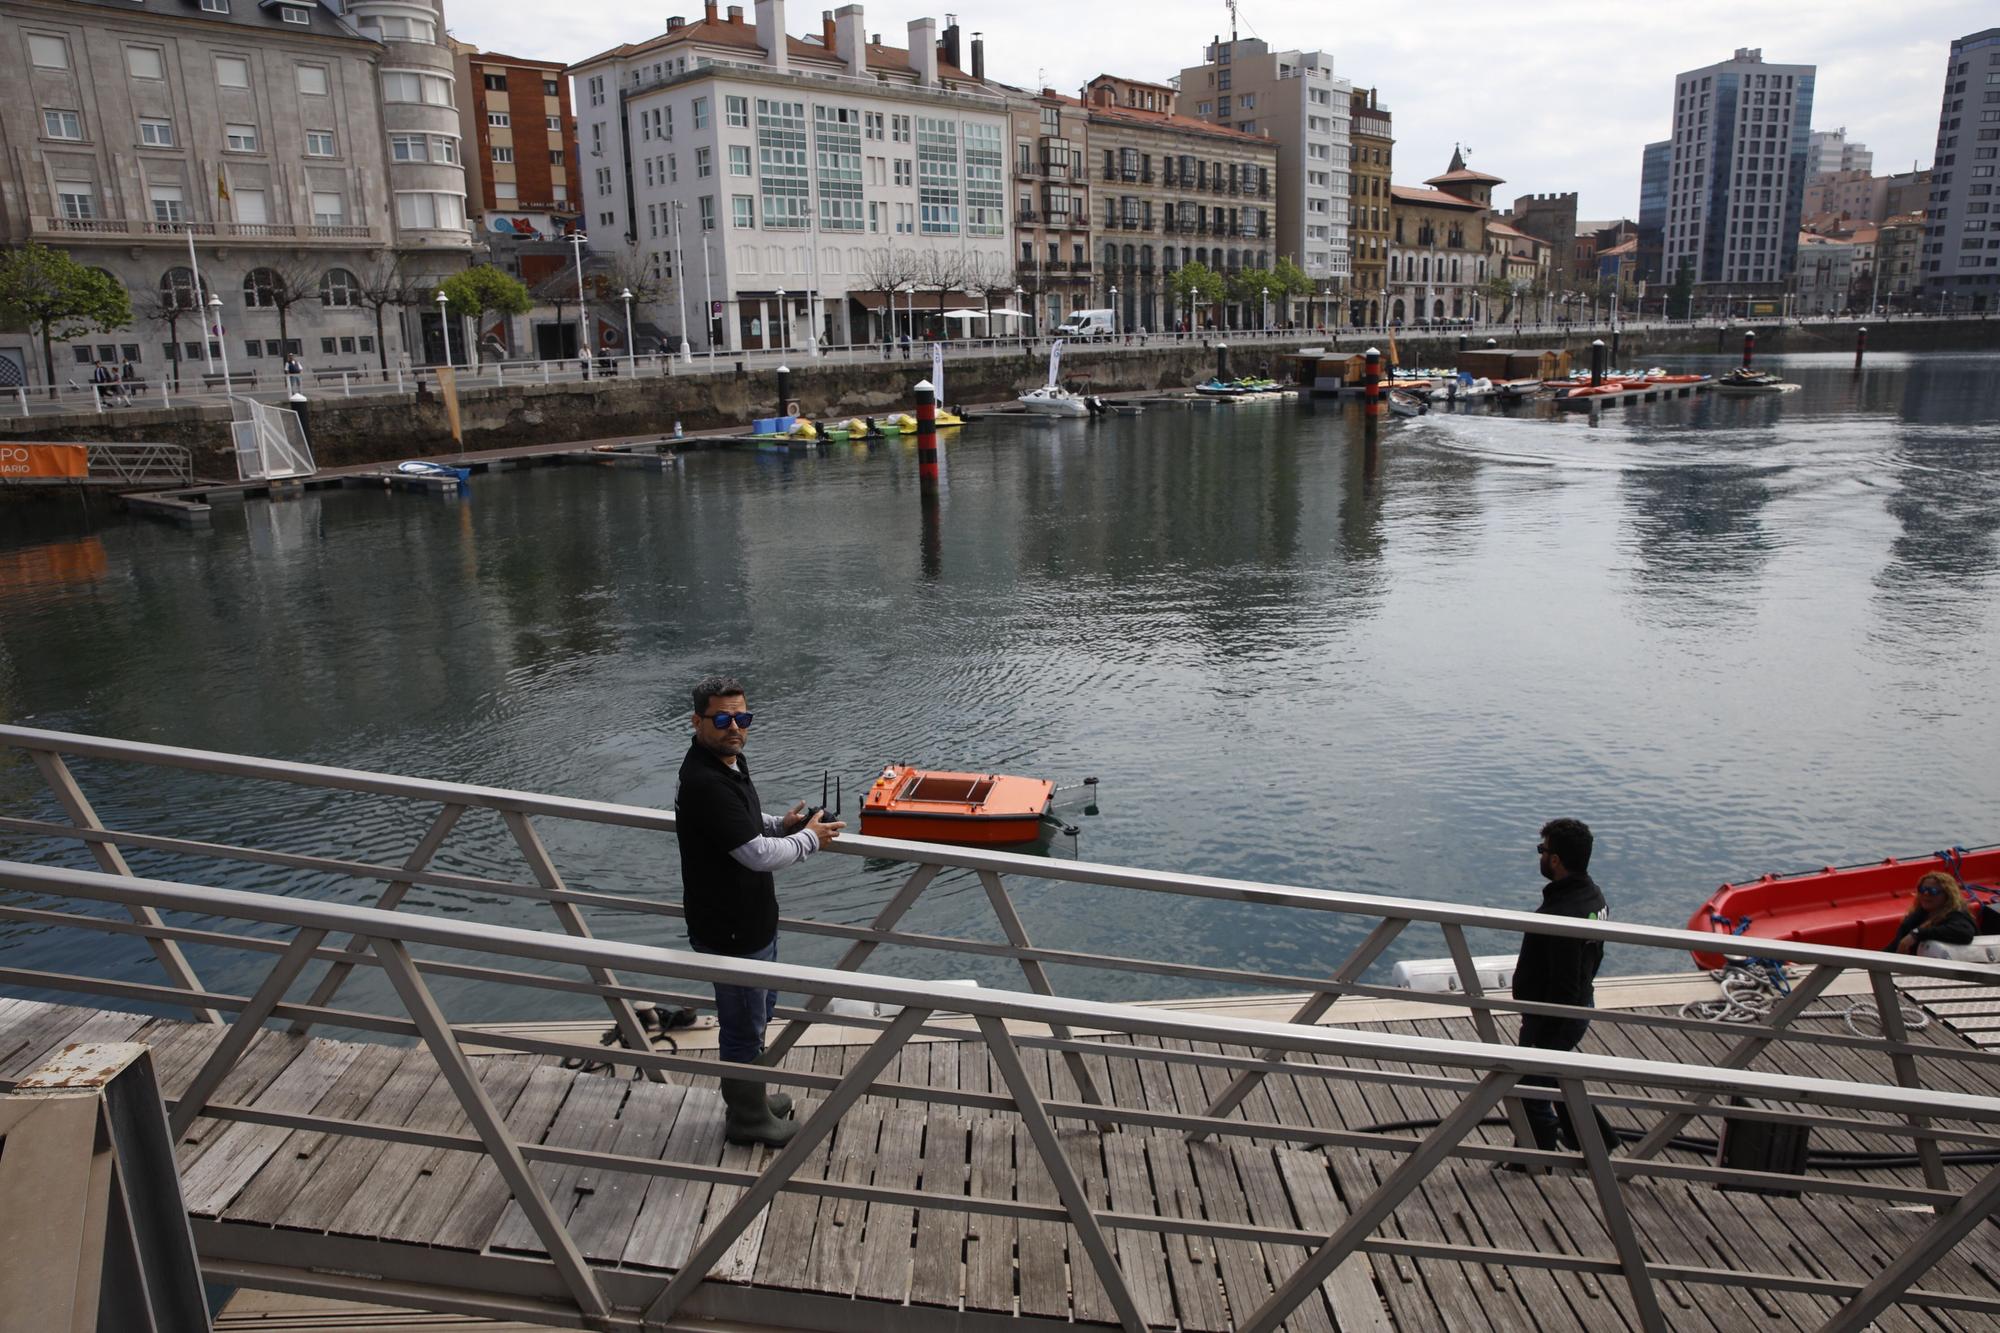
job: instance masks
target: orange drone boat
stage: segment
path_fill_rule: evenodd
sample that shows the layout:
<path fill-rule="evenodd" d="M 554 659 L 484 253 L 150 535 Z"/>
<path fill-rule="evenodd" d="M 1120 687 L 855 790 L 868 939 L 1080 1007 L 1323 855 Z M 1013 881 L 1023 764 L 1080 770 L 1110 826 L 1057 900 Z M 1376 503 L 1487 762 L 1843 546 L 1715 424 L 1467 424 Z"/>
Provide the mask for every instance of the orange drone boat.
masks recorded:
<path fill-rule="evenodd" d="M 868 790 L 861 809 L 861 831 L 864 835 L 965 845 L 996 846 L 1037 842 L 1052 825 L 1048 822 L 1055 786 L 1050 780 L 1018 776 L 928 770 L 893 763 L 885 768 Z"/>

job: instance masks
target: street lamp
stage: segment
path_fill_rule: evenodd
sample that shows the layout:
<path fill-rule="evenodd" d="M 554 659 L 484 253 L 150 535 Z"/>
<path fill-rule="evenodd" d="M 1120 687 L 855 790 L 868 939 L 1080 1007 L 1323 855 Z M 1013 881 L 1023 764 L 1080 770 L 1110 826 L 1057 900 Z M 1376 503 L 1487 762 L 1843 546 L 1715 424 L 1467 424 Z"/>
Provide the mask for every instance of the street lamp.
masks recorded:
<path fill-rule="evenodd" d="M 709 248 L 709 232 L 705 227 L 702 234 L 704 270 L 704 309 L 705 317 L 704 328 L 710 366 L 714 365 L 717 324 L 716 308 L 713 300 Z"/>
<path fill-rule="evenodd" d="M 685 273 L 682 264 L 681 226 L 680 220 L 684 205 L 679 199 L 672 202 L 673 237 L 674 243 L 674 279 L 677 291 L 677 305 L 680 316 L 681 332 L 679 355 L 683 365 L 691 363 L 691 353 L 687 333 L 688 322 L 687 313 Z"/>
<path fill-rule="evenodd" d="M 1389 313 L 1390 307 L 1389 303 L 1390 293 L 1389 289 L 1385 288 L 1380 292 L 1380 305 L 1378 311 L 1379 323 L 1385 330 L 1389 321 Z"/>
<path fill-rule="evenodd" d="M 444 345 L 444 363 L 447 368 L 453 366 L 449 330 L 448 296 L 440 288 L 436 297 L 438 305 Z"/>
<path fill-rule="evenodd" d="M 633 294 L 628 287 L 621 291 L 621 298 L 624 303 L 628 368 L 628 372 L 636 377 L 635 345 L 633 339 L 631 308 Z"/>
<path fill-rule="evenodd" d="M 776 293 L 780 322 L 779 339 L 781 348 L 789 349 L 788 313 L 786 308 L 787 294 L 785 289 L 779 288 Z"/>
<path fill-rule="evenodd" d="M 228 359 L 226 338 L 221 321 L 222 301 L 219 295 L 211 293 L 208 304 L 212 314 L 210 325 L 214 332 L 214 340 L 221 351 L 223 370 L 223 384 L 225 395 L 228 394 L 231 373 Z"/>
<path fill-rule="evenodd" d="M 1114 283 L 1109 289 L 1113 319 L 1113 336 L 1115 340 L 1118 335 L 1120 318 L 1119 301 L 1119 289 Z"/>
<path fill-rule="evenodd" d="M 1014 289 L 1016 315 L 1017 321 L 1026 318 L 1027 312 L 1023 309 L 1024 303 L 1025 289 L 1018 285 Z M 1017 322 L 1017 335 L 1022 331 L 1023 326 Z"/>
<path fill-rule="evenodd" d="M 588 237 L 580 232 L 573 232 L 570 237 L 575 257 L 575 266 L 578 290 L 577 294 L 578 312 L 578 344 L 580 357 L 588 357 L 590 349 L 587 316 L 585 306 L 585 294 L 581 253 L 582 248 L 588 241 Z"/>

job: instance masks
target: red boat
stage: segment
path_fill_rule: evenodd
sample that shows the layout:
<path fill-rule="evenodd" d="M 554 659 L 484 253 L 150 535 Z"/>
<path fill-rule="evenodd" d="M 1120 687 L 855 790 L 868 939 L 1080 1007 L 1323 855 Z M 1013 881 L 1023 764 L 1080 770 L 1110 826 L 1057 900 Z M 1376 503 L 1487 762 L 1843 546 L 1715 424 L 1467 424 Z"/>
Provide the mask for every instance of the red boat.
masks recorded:
<path fill-rule="evenodd" d="M 1016 776 L 926 770 L 894 763 L 886 767 L 865 796 L 861 812 L 861 831 L 864 835 L 965 845 L 1004 846 L 1037 842 L 1044 832 L 1044 817 L 1051 808 L 1054 785 L 1050 780 Z"/>
<path fill-rule="evenodd" d="M 1739 884 L 1723 884 L 1690 918 L 1687 929 L 1725 936 L 1735 933 L 1745 917 L 1749 923 L 1741 933 L 1746 937 L 1865 949 L 1882 949 L 1892 940 L 1896 926 L 1912 907 L 1914 885 L 1924 874 L 1939 870 L 1955 874 L 1963 884 L 1990 886 L 2000 882 L 2000 845 L 1973 850 L 1905 860 L 1888 858 L 1879 863 L 1780 876 L 1770 875 Z M 1694 953 L 1697 966 L 1712 971 L 1726 964 L 1721 953 Z M 1738 948 L 1730 952 L 1741 957 L 1748 951 Z"/>

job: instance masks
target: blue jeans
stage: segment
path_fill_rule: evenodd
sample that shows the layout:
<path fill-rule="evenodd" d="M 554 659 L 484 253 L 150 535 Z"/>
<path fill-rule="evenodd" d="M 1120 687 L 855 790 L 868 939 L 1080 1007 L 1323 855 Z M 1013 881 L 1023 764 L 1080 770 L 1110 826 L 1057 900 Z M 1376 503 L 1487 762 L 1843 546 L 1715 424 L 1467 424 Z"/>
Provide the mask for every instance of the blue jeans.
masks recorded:
<path fill-rule="evenodd" d="M 714 983 L 719 1029 L 719 1054 L 722 1061 L 748 1064 L 756 1062 L 763 1051 L 765 1032 L 776 1004 L 777 991 L 761 987 L 722 984 Z M 775 936 L 763 949 L 744 954 L 732 954 L 710 947 L 690 937 L 689 946 L 698 953 L 758 961 L 777 961 L 777 940 Z"/>

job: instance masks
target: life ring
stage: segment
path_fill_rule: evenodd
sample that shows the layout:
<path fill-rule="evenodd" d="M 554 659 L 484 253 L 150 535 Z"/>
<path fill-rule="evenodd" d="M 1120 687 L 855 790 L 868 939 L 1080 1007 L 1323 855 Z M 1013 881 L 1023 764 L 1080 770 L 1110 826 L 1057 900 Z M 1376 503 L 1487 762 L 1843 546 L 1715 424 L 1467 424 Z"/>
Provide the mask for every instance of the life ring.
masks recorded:
<path fill-rule="evenodd" d="M 600 337 L 601 345 L 611 347 L 619 346 L 622 342 L 622 334 L 616 329 L 607 327 L 602 332 Z"/>

